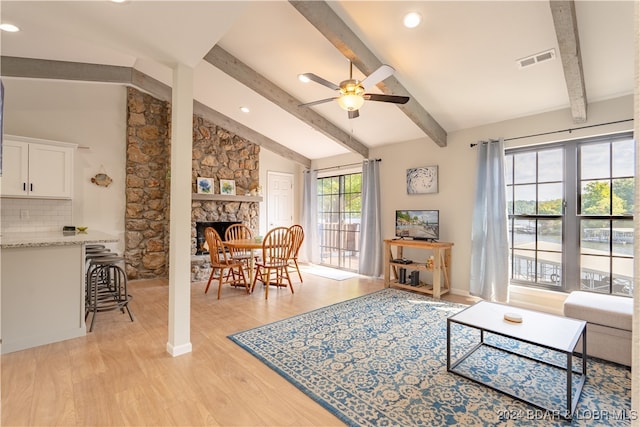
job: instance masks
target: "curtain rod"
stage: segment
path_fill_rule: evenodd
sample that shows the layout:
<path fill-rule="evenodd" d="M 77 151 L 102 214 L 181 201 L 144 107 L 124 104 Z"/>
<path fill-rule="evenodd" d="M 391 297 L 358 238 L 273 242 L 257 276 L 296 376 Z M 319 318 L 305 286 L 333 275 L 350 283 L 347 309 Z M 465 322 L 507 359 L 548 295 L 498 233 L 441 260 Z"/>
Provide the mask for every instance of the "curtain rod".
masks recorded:
<path fill-rule="evenodd" d="M 505 142 L 508 141 L 540 136 L 548 135 L 558 133 L 568 132 L 571 133 L 572 131 L 602 126 L 627 122 L 635 120 L 632 118 L 628 119 L 598 124 L 584 126 L 553 131 L 541 133 L 515 137 L 504 139 Z M 479 143 L 471 143 L 470 145 L 471 149 Z"/>
<path fill-rule="evenodd" d="M 342 168 L 347 167 L 362 165 L 362 164 L 363 163 L 359 162 L 358 163 L 354 163 L 341 165 L 329 167 L 314 169 L 314 171 L 320 171 L 334 169 L 338 169 Z M 383 159 L 377 158 L 379 159 L 372 159 L 367 161 L 374 161 L 379 162 Z"/>

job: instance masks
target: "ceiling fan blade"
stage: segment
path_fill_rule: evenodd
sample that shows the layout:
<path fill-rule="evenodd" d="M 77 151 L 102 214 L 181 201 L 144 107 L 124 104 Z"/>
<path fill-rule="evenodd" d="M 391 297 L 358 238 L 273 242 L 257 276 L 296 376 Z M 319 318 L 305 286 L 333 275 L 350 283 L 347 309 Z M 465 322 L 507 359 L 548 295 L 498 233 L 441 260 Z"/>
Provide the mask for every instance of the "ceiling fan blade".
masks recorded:
<path fill-rule="evenodd" d="M 310 80 L 325 86 L 331 89 L 336 90 L 340 90 L 339 86 L 327 80 L 312 73 L 306 73 L 301 76 L 305 77 Z"/>
<path fill-rule="evenodd" d="M 395 69 L 389 65 L 383 64 L 378 69 L 373 72 L 363 80 L 361 84 L 365 89 L 365 90 L 373 86 L 387 78 L 392 75 L 395 71 Z"/>
<path fill-rule="evenodd" d="M 410 98 L 406 96 L 389 95 L 381 94 L 365 94 L 364 96 L 365 100 L 375 101 L 382 102 L 387 102 L 399 104 L 404 104 L 408 102 Z"/>
<path fill-rule="evenodd" d="M 298 105 L 300 107 L 305 107 L 312 106 L 324 103 L 338 99 L 338 97 L 331 97 L 333 98 L 328 98 L 310 102 Z"/>
<path fill-rule="evenodd" d="M 351 110 L 353 111 L 348 111 L 348 117 L 349 119 L 353 119 L 359 117 L 359 110 Z"/>

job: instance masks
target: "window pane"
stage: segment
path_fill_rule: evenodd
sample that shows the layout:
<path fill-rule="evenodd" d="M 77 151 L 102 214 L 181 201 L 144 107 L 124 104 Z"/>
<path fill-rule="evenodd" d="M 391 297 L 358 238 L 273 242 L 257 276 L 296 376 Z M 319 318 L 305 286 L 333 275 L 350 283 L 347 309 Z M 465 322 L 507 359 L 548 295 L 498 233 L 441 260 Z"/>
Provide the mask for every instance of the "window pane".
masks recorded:
<path fill-rule="evenodd" d="M 513 205 L 513 186 L 507 186 L 506 191 L 507 211 L 509 215 L 511 215 L 515 212 L 512 211 L 514 210 Z"/>
<path fill-rule="evenodd" d="M 540 283 L 555 286 L 561 286 L 562 253 L 538 251 L 537 276 L 537 281 Z"/>
<path fill-rule="evenodd" d="M 634 241 L 634 235 L 633 220 L 615 220 L 611 222 L 613 226 L 612 232 L 613 248 L 612 246 L 614 256 L 626 256 L 633 257 L 634 253 L 633 243 Z"/>
<path fill-rule="evenodd" d="M 610 277 L 609 264 L 610 258 L 606 256 L 581 255 L 581 289 L 596 292 L 609 293 L 609 287 Z"/>
<path fill-rule="evenodd" d="M 581 243 L 581 254 L 608 255 L 610 246 L 610 235 L 609 220 L 581 220 L 581 227 L 580 237 Z"/>
<path fill-rule="evenodd" d="M 513 279 L 521 281 L 535 282 L 535 251 L 515 250 L 513 252 L 512 275 Z"/>
<path fill-rule="evenodd" d="M 514 155 L 514 183 L 521 184 L 534 183 L 536 179 L 536 152 L 528 152 L 526 153 L 519 153 Z"/>
<path fill-rule="evenodd" d="M 635 161 L 634 146 L 633 140 L 620 141 L 613 143 L 613 152 L 612 177 L 627 177 L 634 176 L 635 171 L 634 168 Z"/>
<path fill-rule="evenodd" d="M 563 181 L 563 166 L 564 162 L 563 157 L 563 149 L 554 149 L 552 150 L 546 150 L 538 152 L 538 182 Z"/>
<path fill-rule="evenodd" d="M 535 249 L 536 227 L 535 220 L 514 220 L 514 224 L 513 237 L 512 247 L 522 249 Z"/>
<path fill-rule="evenodd" d="M 514 196 L 515 200 L 514 205 L 514 214 L 519 215 L 531 215 L 535 214 L 536 204 L 536 185 L 518 185 L 513 187 L 514 189 Z"/>
<path fill-rule="evenodd" d="M 562 195 L 563 191 L 563 187 L 562 183 L 555 183 L 553 184 L 540 184 L 538 187 L 538 214 L 543 215 L 547 214 L 560 215 L 563 213 L 563 200 Z"/>
<path fill-rule="evenodd" d="M 610 175 L 610 156 L 609 143 L 603 143 L 599 144 L 594 144 L 584 145 L 580 147 L 581 155 L 581 160 L 580 164 L 581 168 L 581 178 L 586 179 L 608 178 Z"/>
<path fill-rule="evenodd" d="M 506 155 L 505 158 L 505 181 L 507 185 L 509 185 L 513 183 L 513 156 L 511 155 Z"/>
<path fill-rule="evenodd" d="M 538 250 L 555 251 L 562 252 L 562 220 L 558 219 L 551 220 L 539 219 L 537 228 L 538 246 Z"/>
<path fill-rule="evenodd" d="M 613 258 L 612 263 L 612 272 L 613 280 L 612 293 L 620 295 L 632 296 L 633 286 L 633 259 L 627 258 Z"/>
<path fill-rule="evenodd" d="M 614 208 L 613 215 L 633 215 L 634 201 L 634 178 L 623 178 L 621 179 L 614 179 L 612 183 L 613 191 L 613 202 Z"/>
<path fill-rule="evenodd" d="M 610 215 L 611 211 L 610 194 L 610 186 L 609 181 L 600 180 L 602 181 L 594 181 L 582 182 L 581 189 L 581 211 L 582 215 Z"/>

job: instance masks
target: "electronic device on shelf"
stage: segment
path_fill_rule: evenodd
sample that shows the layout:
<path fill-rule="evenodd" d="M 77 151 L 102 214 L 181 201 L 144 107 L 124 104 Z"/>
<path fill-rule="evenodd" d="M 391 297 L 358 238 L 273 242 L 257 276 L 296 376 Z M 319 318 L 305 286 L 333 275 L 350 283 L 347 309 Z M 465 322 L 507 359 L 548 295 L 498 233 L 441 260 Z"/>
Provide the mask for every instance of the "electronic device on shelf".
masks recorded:
<path fill-rule="evenodd" d="M 411 238 L 415 240 L 422 240 L 435 241 L 439 239 L 439 210 L 396 210 L 395 223 L 395 236 L 399 238 Z"/>
<path fill-rule="evenodd" d="M 400 258 L 396 259 L 393 259 L 392 261 L 393 263 L 404 264 L 410 264 L 414 261 L 404 258 Z"/>

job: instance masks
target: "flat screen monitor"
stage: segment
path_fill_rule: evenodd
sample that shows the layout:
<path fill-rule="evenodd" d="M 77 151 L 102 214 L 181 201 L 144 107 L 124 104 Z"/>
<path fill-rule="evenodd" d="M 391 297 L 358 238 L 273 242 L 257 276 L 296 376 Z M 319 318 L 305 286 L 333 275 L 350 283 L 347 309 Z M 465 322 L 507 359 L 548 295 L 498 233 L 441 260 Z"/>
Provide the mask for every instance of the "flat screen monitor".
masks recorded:
<path fill-rule="evenodd" d="M 411 238 L 417 240 L 432 240 L 434 241 L 439 239 L 439 210 L 396 210 L 395 227 L 395 236 L 401 238 Z"/>

